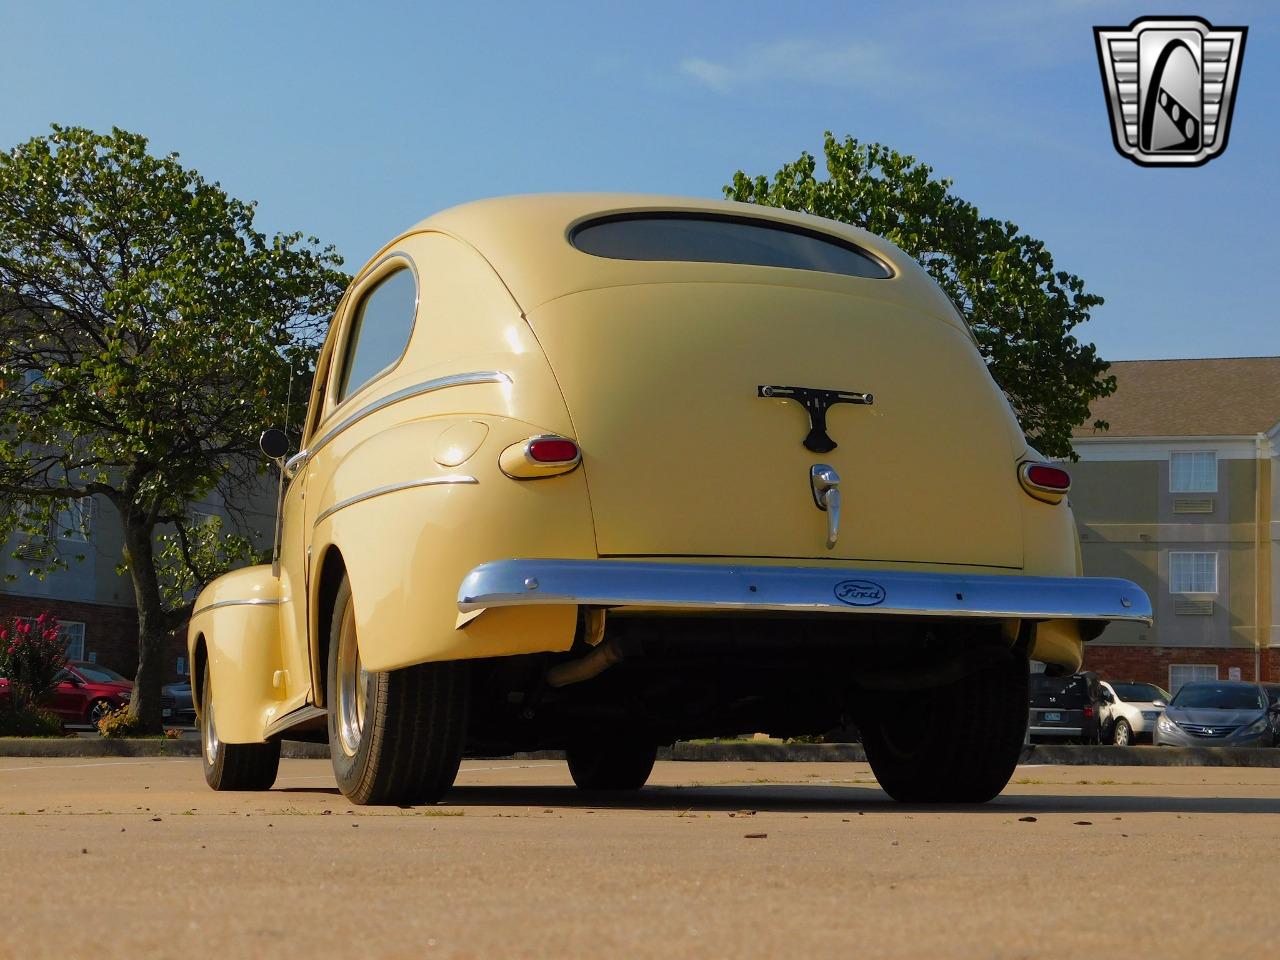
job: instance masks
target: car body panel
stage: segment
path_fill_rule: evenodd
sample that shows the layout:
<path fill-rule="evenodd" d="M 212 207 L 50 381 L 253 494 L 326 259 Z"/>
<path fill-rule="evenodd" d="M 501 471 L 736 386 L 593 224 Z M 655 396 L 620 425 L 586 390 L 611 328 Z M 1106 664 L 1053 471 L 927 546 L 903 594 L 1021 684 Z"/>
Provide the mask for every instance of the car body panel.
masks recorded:
<path fill-rule="evenodd" d="M 814 558 L 1021 568 L 1022 546 L 1014 443 L 1003 427 L 1005 402 L 968 337 L 941 320 L 863 296 L 752 284 L 687 283 L 613 287 L 559 298 L 529 316 L 573 416 L 596 515 L 596 547 L 602 556 L 690 556 Z M 836 404 L 827 413 L 828 433 L 838 447 L 821 455 L 804 448 L 809 416 L 796 401 L 757 396 L 762 385 L 795 385 L 873 394 L 872 405 Z M 833 465 L 840 475 L 843 506 L 837 544 L 826 549 L 827 516 L 814 508 L 809 469 L 816 461 Z M 861 280 L 868 287 L 891 281 Z"/>
<path fill-rule="evenodd" d="M 217 700 L 218 736 L 228 743 L 260 741 L 309 704 L 324 705 L 325 592 L 343 570 L 349 576 L 362 666 L 379 672 L 434 661 L 567 651 L 580 627 L 578 602 L 459 609 L 458 588 L 476 567 L 521 558 L 593 562 L 612 552 L 642 560 L 657 553 L 682 553 L 682 563 L 777 564 L 969 574 L 1079 576 L 1079 554 L 1069 504 L 1035 501 L 1017 488 L 1018 460 L 1034 457 L 957 311 L 923 269 L 888 242 L 857 229 L 801 214 L 725 202 L 655 197 L 564 195 L 479 202 L 438 214 L 385 245 L 358 274 L 339 306 L 318 363 L 300 452 L 288 461 L 278 572 L 266 565 L 232 573 L 202 591 L 188 632 L 195 691 L 208 669 Z M 711 211 L 802 226 L 859 244 L 893 269 L 885 280 L 744 264 L 614 260 L 583 253 L 567 242 L 574 225 L 597 215 L 642 209 Z M 849 504 L 836 551 L 823 547 L 825 521 L 808 488 L 805 413 L 795 404 L 756 396 L 758 385 L 797 385 L 876 393 L 875 405 L 833 408 L 829 420 Z M 338 371 L 361 299 L 396 270 L 413 270 L 418 296 L 413 328 L 402 354 L 347 397 L 337 397 Z M 502 450 L 537 435 L 564 436 L 582 443 L 582 463 L 565 475 L 525 480 L 505 476 L 497 465 Z M 1078 667 L 1085 626 L 1070 618 L 1027 623 L 1035 650 L 1050 662 Z M 1019 616 L 996 615 L 1008 640 L 1024 635 Z"/>

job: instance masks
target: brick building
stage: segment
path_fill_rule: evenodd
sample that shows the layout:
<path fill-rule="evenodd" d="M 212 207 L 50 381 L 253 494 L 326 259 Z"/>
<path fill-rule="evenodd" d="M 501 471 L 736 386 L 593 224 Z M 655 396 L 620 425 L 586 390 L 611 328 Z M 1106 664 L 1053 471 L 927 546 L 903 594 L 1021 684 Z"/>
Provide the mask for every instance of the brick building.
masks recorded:
<path fill-rule="evenodd" d="M 85 499 L 61 511 L 46 537 L 14 537 L 0 551 L 0 616 L 32 617 L 46 611 L 58 619 L 67 642 L 68 659 L 93 661 L 131 677 L 137 672 L 137 621 L 133 589 L 129 576 L 115 571 L 122 558 L 122 531 L 115 510 L 102 498 Z M 274 486 L 256 498 L 252 509 L 244 514 L 244 525 L 231 517 L 224 504 L 215 496 L 191 507 L 192 522 L 200 523 L 216 515 L 223 519 L 224 528 L 249 535 L 258 546 L 270 545 L 274 519 Z M 186 678 L 185 631 L 177 632 L 170 641 L 165 682 Z M 34 561 L 52 551 L 60 551 L 68 567 L 50 572 L 41 579 L 28 573 Z"/>
<path fill-rule="evenodd" d="M 1151 681 L 1174 691 L 1189 679 L 1280 679 L 1280 637 L 1272 602 L 1280 582 L 1275 546 L 1280 500 L 1273 480 L 1280 451 L 1280 357 L 1116 362 L 1110 371 L 1117 377 L 1117 393 L 1094 404 L 1093 416 L 1111 422 L 1108 432 L 1077 429 L 1074 445 L 1081 462 L 1074 464 L 1071 498 L 1079 529 L 1085 574 L 1128 577 L 1146 589 L 1154 603 L 1155 625 L 1115 624 L 1085 648 L 1085 667 L 1110 678 Z"/>

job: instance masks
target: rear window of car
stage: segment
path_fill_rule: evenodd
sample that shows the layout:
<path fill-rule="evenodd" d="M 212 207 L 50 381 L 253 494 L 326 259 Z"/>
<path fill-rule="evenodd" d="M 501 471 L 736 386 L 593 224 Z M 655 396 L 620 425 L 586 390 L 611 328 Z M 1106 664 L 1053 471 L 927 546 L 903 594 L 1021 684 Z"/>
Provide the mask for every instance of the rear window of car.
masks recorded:
<path fill-rule="evenodd" d="M 594 256 L 625 260 L 709 262 L 779 267 L 886 280 L 893 274 L 879 259 L 847 240 L 794 226 L 747 218 L 697 214 L 658 213 L 615 216 L 591 221 L 574 229 L 569 240 L 577 249 Z"/>
<path fill-rule="evenodd" d="M 1073 708 L 1082 707 L 1090 702 L 1090 692 L 1087 678 L 1078 675 L 1056 678 L 1038 674 L 1030 677 L 1030 703 L 1036 706 L 1059 706 Z M 1054 703 L 1050 704 L 1050 698 L 1054 698 Z"/>
<path fill-rule="evenodd" d="M 1127 702 L 1152 702 L 1158 700 L 1167 700 L 1168 694 L 1153 684 L 1112 682 L 1112 687 L 1120 700 Z"/>

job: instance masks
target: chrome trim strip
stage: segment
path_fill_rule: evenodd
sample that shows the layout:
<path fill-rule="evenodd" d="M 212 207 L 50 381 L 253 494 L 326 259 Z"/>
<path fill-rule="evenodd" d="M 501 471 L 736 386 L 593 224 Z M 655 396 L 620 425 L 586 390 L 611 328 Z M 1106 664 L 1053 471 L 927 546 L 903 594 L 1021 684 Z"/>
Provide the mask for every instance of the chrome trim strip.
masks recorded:
<path fill-rule="evenodd" d="M 323 434 L 314 444 L 290 458 L 285 469 L 292 467 L 294 471 L 340 434 L 351 426 L 369 416 L 401 401 L 436 391 L 458 386 L 489 383 L 513 383 L 511 376 L 501 371 L 480 371 L 449 375 L 406 387 L 385 396 L 353 412 Z"/>
<path fill-rule="evenodd" d="M 464 578 L 458 592 L 458 610 L 463 613 L 486 608 L 538 604 L 569 604 L 705 611 L 762 610 L 884 616 L 920 616 L 958 618 L 1006 618 L 1129 621 L 1151 624 L 1151 602 L 1143 590 L 1131 581 L 1109 578 L 1071 578 L 911 572 L 847 567 L 785 567 L 662 563 L 616 560 L 507 559 L 480 564 Z"/>
<path fill-rule="evenodd" d="M 477 478 L 469 475 L 452 474 L 443 476 L 426 478 L 382 486 L 345 499 L 334 504 L 321 512 L 313 523 L 313 527 L 340 510 L 352 505 L 387 494 L 415 488 L 437 485 L 478 484 Z"/>
<path fill-rule="evenodd" d="M 219 608 L 244 605 L 253 606 L 271 606 L 284 604 L 285 600 L 278 599 L 246 599 L 244 600 L 225 600 L 212 603 L 193 611 L 191 618 L 207 611 Z"/>
<path fill-rule="evenodd" d="M 264 728 L 264 737 L 269 739 L 283 731 L 313 720 L 317 720 L 327 716 L 327 709 L 308 704 L 295 709 L 288 713 L 275 718 Z"/>

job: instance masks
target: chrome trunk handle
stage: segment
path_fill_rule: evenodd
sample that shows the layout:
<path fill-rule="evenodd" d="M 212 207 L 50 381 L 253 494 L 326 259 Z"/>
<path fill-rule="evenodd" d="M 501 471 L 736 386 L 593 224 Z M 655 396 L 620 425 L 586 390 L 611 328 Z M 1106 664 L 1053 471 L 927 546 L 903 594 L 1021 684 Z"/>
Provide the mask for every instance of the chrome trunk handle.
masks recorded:
<path fill-rule="evenodd" d="M 826 464 L 816 464 L 811 467 L 810 483 L 815 503 L 819 509 L 828 514 L 828 527 L 826 545 L 829 550 L 834 548 L 838 539 L 841 501 L 839 488 L 840 476 L 834 468 Z"/>

